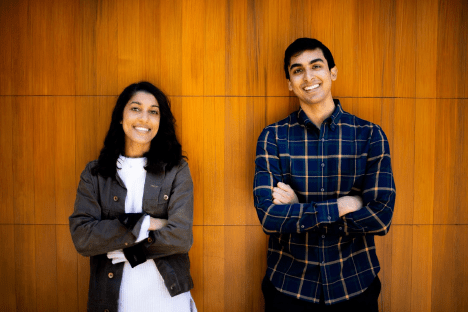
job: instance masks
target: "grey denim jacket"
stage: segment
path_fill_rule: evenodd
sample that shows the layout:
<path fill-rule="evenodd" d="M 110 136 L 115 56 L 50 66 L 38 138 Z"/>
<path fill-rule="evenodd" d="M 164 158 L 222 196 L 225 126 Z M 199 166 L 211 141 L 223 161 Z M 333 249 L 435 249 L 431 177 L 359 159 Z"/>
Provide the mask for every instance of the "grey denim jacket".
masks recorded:
<path fill-rule="evenodd" d="M 147 172 L 144 189 L 142 208 L 143 214 L 125 214 L 125 201 L 127 190 L 117 173 L 116 179 L 104 178 L 100 175 L 92 176 L 91 171 L 98 161 L 89 162 L 81 175 L 73 213 L 69 218 L 70 231 L 75 247 L 81 255 L 90 257 L 90 277 L 88 301 L 88 311 L 118 311 L 118 299 L 124 263 L 113 264 L 107 257 L 107 252 L 119 249 L 123 249 L 127 259 L 134 257 L 132 266 L 153 258 L 171 297 L 193 289 L 193 283 L 190 273 L 190 263 L 188 253 L 193 242 L 192 226 L 193 222 L 193 185 L 187 161 L 182 160 L 180 164 L 157 175 Z M 145 214 L 155 217 L 168 219 L 168 225 L 157 231 L 151 231 L 147 239 L 137 244 L 135 243 Z"/>

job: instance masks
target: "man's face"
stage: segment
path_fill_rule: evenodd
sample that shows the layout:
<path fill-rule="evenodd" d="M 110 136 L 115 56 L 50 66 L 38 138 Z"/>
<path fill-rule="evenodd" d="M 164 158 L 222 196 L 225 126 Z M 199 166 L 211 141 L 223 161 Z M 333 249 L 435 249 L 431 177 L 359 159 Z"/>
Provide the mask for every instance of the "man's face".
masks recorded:
<path fill-rule="evenodd" d="M 321 49 L 317 49 L 313 50 L 306 50 L 296 55 L 292 56 L 290 60 L 289 71 L 290 78 L 288 81 L 289 90 L 294 92 L 299 99 L 301 105 L 324 104 L 329 101 L 333 101 L 331 93 L 331 89 L 332 81 L 335 81 L 337 77 L 337 70 L 336 66 L 329 70 L 327 61 L 325 58 Z"/>

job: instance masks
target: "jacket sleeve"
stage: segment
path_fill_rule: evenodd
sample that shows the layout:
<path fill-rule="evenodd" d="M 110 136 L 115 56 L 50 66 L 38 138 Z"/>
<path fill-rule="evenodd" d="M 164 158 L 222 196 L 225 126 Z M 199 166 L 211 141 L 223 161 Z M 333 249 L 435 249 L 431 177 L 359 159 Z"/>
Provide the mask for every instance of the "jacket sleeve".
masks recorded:
<path fill-rule="evenodd" d="M 76 197 L 73 214 L 69 218 L 69 223 L 72 239 L 78 253 L 84 256 L 93 256 L 135 245 L 136 238 L 132 231 L 137 223 L 141 225 L 140 216 L 126 218 L 107 220 L 102 220 L 102 211 L 99 200 L 98 177 L 91 175 L 91 168 L 94 163 L 90 162 L 81 175 Z"/>
<path fill-rule="evenodd" d="M 394 208 L 396 194 L 396 190 L 392 173 L 390 151 L 388 142 L 386 136 L 379 126 L 375 125 L 371 135 L 363 187 L 359 194 L 362 198 L 364 206 L 359 210 L 345 215 L 331 226 L 326 226 L 329 231 L 348 234 L 360 234 L 385 235 L 389 230 L 391 224 Z"/>
<path fill-rule="evenodd" d="M 168 203 L 168 225 L 160 230 L 150 232 L 150 237 L 144 241 L 145 253 L 147 258 L 158 258 L 176 254 L 188 253 L 192 245 L 193 241 L 192 224 L 193 226 L 193 184 L 189 168 L 187 162 L 182 161 L 177 170 L 173 183 Z"/>
<path fill-rule="evenodd" d="M 283 180 L 280 160 L 274 127 L 270 126 L 265 129 L 261 134 L 257 142 L 255 175 L 254 180 L 254 203 L 263 231 L 267 234 L 280 233 L 300 233 L 310 231 L 324 232 L 324 230 L 320 225 L 331 224 L 339 219 L 338 207 L 336 198 L 320 202 L 289 204 L 283 204 L 279 205 L 273 204 L 272 190 L 277 184 Z"/>

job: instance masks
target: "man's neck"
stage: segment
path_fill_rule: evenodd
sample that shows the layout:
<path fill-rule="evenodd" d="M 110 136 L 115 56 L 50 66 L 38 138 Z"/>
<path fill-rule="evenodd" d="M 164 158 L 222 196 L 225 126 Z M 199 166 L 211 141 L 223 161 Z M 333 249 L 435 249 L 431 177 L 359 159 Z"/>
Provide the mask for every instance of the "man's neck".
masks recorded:
<path fill-rule="evenodd" d="M 330 101 L 322 102 L 324 103 L 310 104 L 300 103 L 301 108 L 314 125 L 316 125 L 319 130 L 324 120 L 331 116 L 335 109 L 335 105 L 332 98 Z"/>

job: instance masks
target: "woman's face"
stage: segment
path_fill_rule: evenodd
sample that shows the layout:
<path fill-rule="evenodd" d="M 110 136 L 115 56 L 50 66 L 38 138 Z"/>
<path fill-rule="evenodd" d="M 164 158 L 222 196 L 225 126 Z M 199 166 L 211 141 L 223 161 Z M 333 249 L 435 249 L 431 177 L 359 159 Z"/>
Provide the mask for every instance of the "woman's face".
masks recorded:
<path fill-rule="evenodd" d="M 155 137 L 159 129 L 160 115 L 159 105 L 156 99 L 152 94 L 141 91 L 137 91 L 130 99 L 124 107 L 122 124 L 125 135 L 125 156 L 130 157 L 140 157 L 150 149 L 151 140 Z"/>

